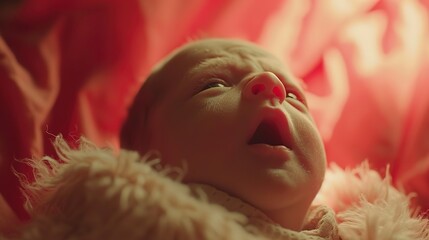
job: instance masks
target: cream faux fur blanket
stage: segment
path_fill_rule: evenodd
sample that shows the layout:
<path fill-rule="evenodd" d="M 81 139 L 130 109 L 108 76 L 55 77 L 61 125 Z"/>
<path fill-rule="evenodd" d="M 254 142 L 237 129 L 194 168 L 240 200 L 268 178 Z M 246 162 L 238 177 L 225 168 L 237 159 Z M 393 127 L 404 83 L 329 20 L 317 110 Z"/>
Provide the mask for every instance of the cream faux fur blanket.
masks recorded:
<path fill-rule="evenodd" d="M 417 216 L 410 210 L 409 198 L 391 186 L 389 176 L 383 178 L 365 164 L 354 170 L 346 171 L 334 166 L 328 170 L 325 181 L 309 212 L 304 228 L 300 233 L 282 228 L 252 206 L 209 186 L 199 185 L 186 185 L 180 182 L 183 170 L 161 168 L 157 159 L 149 156 L 141 157 L 137 153 L 123 150 L 117 153 L 109 149 L 100 149 L 83 139 L 78 150 L 71 149 L 60 136 L 55 143 L 61 161 L 46 157 L 41 161 L 30 161 L 36 170 L 36 182 L 24 185 L 28 199 L 28 208 L 32 216 L 32 220 L 12 236 L 0 236 L 0 239 L 178 239 L 302 239 L 375 239 L 379 240 L 406 239 L 429 239 L 428 220 Z"/>

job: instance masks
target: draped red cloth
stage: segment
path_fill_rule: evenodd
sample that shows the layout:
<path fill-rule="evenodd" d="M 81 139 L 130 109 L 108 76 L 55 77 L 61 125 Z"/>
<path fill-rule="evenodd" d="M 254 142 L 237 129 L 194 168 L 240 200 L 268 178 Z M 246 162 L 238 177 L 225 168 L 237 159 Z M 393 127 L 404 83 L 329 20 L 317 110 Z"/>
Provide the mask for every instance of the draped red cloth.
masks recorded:
<path fill-rule="evenodd" d="M 367 158 L 374 169 L 384 171 L 389 163 L 394 183 L 408 192 L 417 192 L 416 202 L 425 210 L 429 208 L 429 84 L 429 0 L 270 0 L 261 2 L 256 0 L 190 0 L 185 2 L 170 0 L 149 1 L 91 0 L 64 1 L 50 0 L 28 0 L 15 3 L 0 3 L 0 103 L 2 115 L 0 119 L 0 194 L 0 211 L 10 207 L 20 220 L 28 218 L 23 206 L 24 199 L 19 189 L 19 182 L 12 169 L 27 176 L 31 180 L 32 170 L 19 159 L 55 154 L 50 143 L 54 135 L 61 134 L 72 140 L 85 136 L 99 145 L 118 146 L 118 134 L 129 104 L 153 64 L 174 48 L 192 39 L 203 37 L 232 37 L 245 39 L 258 43 L 279 56 L 294 73 L 306 82 L 312 112 L 324 139 L 329 161 L 344 167 L 354 166 Z"/>

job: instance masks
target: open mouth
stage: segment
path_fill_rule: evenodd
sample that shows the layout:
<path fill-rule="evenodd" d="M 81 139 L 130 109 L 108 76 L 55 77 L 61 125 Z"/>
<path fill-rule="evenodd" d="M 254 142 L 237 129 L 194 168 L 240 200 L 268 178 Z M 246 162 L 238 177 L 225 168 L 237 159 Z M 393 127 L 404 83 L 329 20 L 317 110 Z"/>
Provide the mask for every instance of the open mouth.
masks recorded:
<path fill-rule="evenodd" d="M 264 144 L 272 146 L 286 146 L 286 145 L 281 135 L 280 129 L 279 128 L 275 122 L 271 120 L 264 120 L 259 124 L 254 133 L 251 137 L 248 143 L 249 145 L 258 144 Z"/>

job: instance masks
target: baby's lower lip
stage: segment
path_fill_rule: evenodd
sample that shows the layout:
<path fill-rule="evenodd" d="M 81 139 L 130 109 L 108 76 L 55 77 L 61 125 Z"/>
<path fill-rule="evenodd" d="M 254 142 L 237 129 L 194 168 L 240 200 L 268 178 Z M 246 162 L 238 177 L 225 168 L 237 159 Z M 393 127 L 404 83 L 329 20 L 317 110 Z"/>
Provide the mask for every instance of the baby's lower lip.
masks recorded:
<path fill-rule="evenodd" d="M 288 160 L 290 159 L 291 150 L 285 146 L 281 145 L 276 145 L 276 146 L 265 144 L 251 144 L 249 145 L 248 145 L 253 153 L 268 160 L 277 162 L 278 163 L 283 163 Z"/>

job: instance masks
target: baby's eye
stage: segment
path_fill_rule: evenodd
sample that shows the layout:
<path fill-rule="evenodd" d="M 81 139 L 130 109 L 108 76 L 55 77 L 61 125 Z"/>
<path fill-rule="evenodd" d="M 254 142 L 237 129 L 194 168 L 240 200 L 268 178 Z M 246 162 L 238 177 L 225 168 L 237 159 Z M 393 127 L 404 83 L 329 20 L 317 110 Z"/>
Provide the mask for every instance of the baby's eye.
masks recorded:
<path fill-rule="evenodd" d="M 289 93 L 289 90 L 286 94 L 286 98 L 293 99 L 295 103 L 298 103 L 295 101 L 299 101 L 298 102 L 303 104 L 305 106 L 307 106 L 307 104 L 304 96 L 299 92 L 290 91 Z"/>
<path fill-rule="evenodd" d="M 296 100 L 300 100 L 299 99 L 296 94 L 292 92 L 288 92 L 286 95 L 287 98 L 291 98 Z"/>
<path fill-rule="evenodd" d="M 204 87 L 200 90 L 202 91 L 212 88 L 216 88 L 227 87 L 227 84 L 225 83 L 221 80 L 214 80 L 216 81 L 212 81 L 204 85 Z"/>

